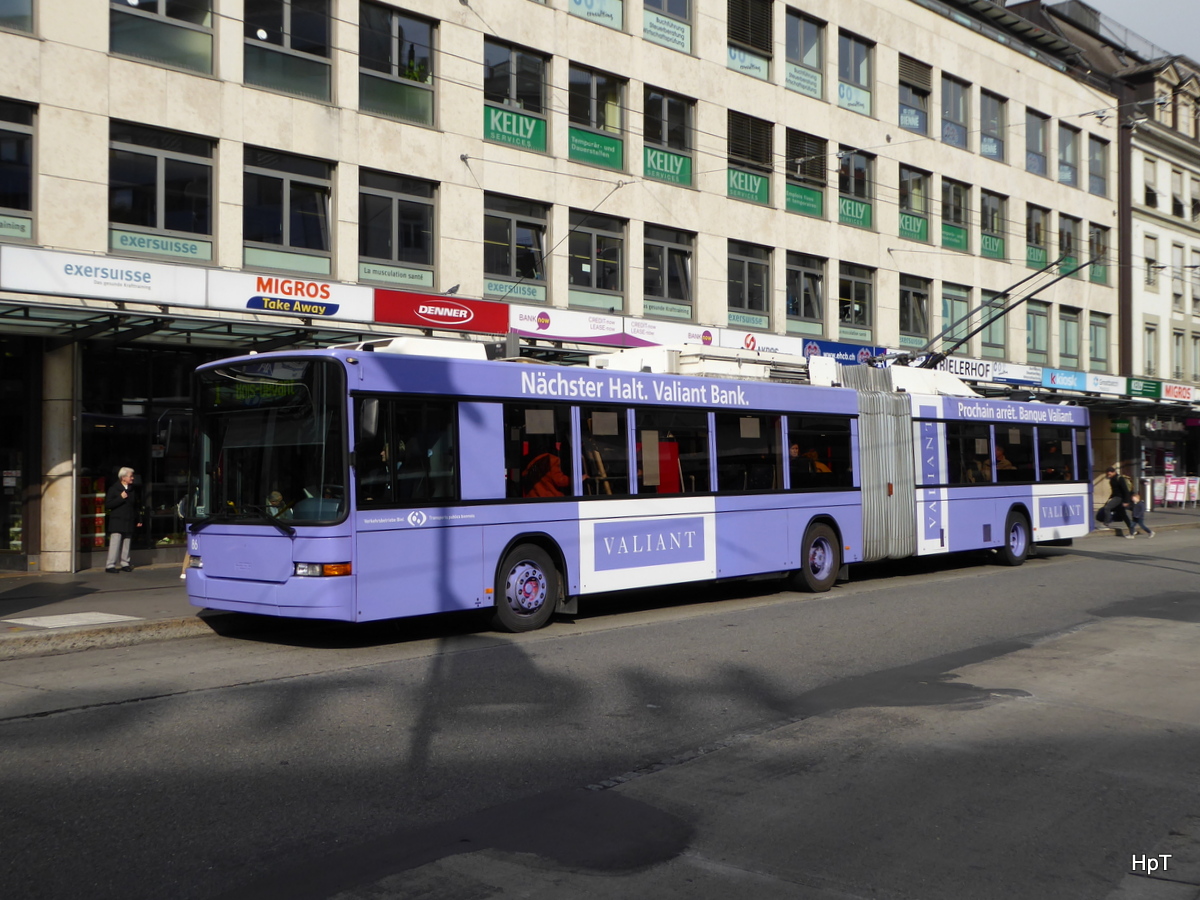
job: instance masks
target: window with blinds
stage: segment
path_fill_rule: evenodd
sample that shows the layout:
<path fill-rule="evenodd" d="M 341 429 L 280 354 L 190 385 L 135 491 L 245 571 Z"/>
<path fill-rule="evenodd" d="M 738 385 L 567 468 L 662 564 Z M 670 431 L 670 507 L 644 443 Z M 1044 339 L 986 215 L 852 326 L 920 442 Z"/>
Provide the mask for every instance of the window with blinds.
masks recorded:
<path fill-rule="evenodd" d="M 728 37 L 730 41 L 747 46 L 770 56 L 773 48 L 772 17 L 771 0 L 728 0 Z"/>
<path fill-rule="evenodd" d="M 767 172 L 772 172 L 772 126 L 769 122 L 729 110 L 728 115 L 728 160 L 731 165 L 751 168 Z"/>

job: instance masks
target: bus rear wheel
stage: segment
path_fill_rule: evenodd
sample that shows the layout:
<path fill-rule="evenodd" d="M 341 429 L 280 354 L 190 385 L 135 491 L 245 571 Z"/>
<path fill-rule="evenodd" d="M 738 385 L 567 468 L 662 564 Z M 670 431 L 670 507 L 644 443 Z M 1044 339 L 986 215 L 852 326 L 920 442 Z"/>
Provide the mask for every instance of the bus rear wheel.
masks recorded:
<path fill-rule="evenodd" d="M 495 606 L 492 618 L 492 625 L 499 630 L 517 633 L 532 631 L 544 626 L 553 614 L 560 595 L 560 575 L 550 555 L 540 547 L 532 544 L 523 544 L 515 547 L 506 555 L 497 572 L 495 590 Z"/>
<path fill-rule="evenodd" d="M 1029 555 L 1031 544 L 1031 534 L 1028 520 L 1020 511 L 1013 510 L 1008 513 L 1005 527 L 1004 542 L 999 549 L 999 558 L 1004 565 L 1013 566 L 1020 566 Z"/>
<path fill-rule="evenodd" d="M 822 523 L 815 523 L 807 529 L 802 545 L 801 568 L 793 575 L 793 583 L 797 589 L 815 593 L 828 591 L 834 585 L 840 566 L 840 552 L 836 535 L 830 526 Z"/>

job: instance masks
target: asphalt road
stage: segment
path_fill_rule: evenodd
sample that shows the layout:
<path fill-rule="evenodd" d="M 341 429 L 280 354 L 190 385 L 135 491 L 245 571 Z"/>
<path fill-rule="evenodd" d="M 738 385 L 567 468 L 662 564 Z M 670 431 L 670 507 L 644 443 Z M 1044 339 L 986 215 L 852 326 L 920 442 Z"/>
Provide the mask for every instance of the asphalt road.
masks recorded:
<path fill-rule="evenodd" d="M 475 619 L 445 619 L 326 629 L 299 627 L 252 638 L 210 637 L 0 663 L 0 886 L 16 898 L 399 898 L 709 896 L 848 897 L 1104 897 L 1123 889 L 1130 854 L 1150 852 L 1200 813 L 1200 719 L 1187 704 L 1200 695 L 1200 670 L 1186 664 L 1200 628 L 1200 546 L 1189 530 L 1146 541 L 1090 541 L 1008 569 L 967 560 L 911 560 L 860 571 L 856 581 L 815 598 L 747 584 L 613 599 L 531 635 L 503 636 L 476 630 Z M 1137 668 L 1139 681 L 1121 691 L 1103 677 Z"/>

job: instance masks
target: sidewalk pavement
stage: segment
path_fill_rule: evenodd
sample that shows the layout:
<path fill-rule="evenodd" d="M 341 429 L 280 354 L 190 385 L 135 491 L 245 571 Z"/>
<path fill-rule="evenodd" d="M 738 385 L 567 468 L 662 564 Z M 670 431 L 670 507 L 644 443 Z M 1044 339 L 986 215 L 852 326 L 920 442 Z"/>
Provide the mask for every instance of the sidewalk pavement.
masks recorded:
<path fill-rule="evenodd" d="M 140 567 L 129 573 L 109 574 L 98 568 L 70 574 L 0 574 L 0 660 L 27 656 L 50 655 L 94 648 L 128 646 L 148 641 L 200 636 L 215 633 L 228 634 L 262 628 L 262 620 L 252 616 L 201 609 L 190 605 L 177 563 Z M 1200 509 L 1194 508 L 1158 509 L 1146 515 L 1147 525 L 1154 531 L 1200 527 Z M 1107 530 L 1092 531 L 1088 540 L 1115 536 Z"/>

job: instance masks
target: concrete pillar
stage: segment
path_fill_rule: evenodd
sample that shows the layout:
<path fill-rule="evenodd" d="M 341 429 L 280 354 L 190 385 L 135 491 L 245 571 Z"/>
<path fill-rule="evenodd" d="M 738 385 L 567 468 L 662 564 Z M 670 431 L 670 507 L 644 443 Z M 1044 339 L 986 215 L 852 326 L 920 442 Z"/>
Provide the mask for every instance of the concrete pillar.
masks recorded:
<path fill-rule="evenodd" d="M 41 538 L 39 567 L 41 571 L 67 573 L 75 571 L 78 514 L 75 467 L 77 437 L 75 411 L 78 356 L 76 343 L 58 349 L 46 351 L 43 356 L 42 441 Z"/>

